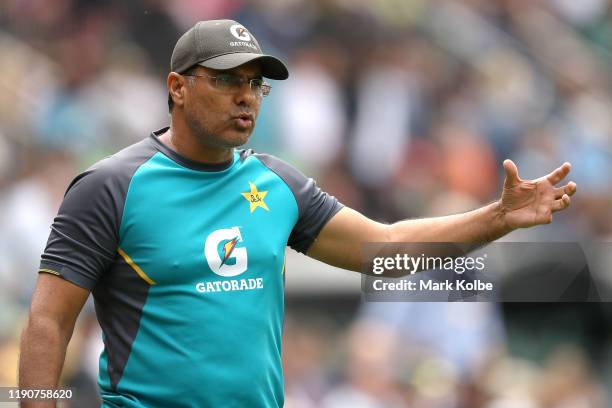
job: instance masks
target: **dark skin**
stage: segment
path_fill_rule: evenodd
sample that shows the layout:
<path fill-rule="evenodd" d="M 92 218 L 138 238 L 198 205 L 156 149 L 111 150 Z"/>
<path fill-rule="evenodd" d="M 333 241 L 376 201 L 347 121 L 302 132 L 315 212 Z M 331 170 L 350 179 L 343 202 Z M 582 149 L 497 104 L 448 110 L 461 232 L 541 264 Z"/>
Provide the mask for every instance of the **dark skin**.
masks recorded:
<path fill-rule="evenodd" d="M 245 144 L 253 131 L 262 100 L 250 90 L 248 84 L 244 84 L 241 90 L 233 93 L 223 92 L 215 88 L 213 81 L 206 78 L 185 76 L 172 72 L 167 76 L 167 85 L 174 104 L 171 115 L 172 119 L 169 131 L 159 137 L 161 141 L 181 155 L 192 160 L 205 163 L 223 163 L 231 160 L 234 148 Z M 261 78 L 261 69 L 257 63 L 250 63 L 228 71 L 227 72 L 250 79 Z M 218 72 L 198 65 L 193 73 L 197 75 L 214 75 Z M 241 115 L 251 117 L 250 125 L 238 119 Z"/>

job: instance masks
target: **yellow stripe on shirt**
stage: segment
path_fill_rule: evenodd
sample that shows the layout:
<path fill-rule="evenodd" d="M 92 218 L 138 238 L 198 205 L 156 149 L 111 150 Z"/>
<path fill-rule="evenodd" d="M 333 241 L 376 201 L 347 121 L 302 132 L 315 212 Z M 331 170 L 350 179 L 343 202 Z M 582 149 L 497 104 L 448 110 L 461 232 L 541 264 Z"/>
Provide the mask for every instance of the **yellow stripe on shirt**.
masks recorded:
<path fill-rule="evenodd" d="M 141 278 L 151 285 L 155 285 L 156 283 L 144 273 L 144 272 L 121 248 L 117 248 L 118 252 L 124 259 L 136 272 Z"/>

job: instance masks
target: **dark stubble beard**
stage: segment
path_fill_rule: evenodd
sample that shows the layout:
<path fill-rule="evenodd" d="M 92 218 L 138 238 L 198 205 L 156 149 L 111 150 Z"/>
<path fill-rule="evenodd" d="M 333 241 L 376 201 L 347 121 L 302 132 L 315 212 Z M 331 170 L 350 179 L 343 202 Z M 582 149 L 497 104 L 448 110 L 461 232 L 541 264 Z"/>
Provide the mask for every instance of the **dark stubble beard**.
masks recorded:
<path fill-rule="evenodd" d="M 211 147 L 211 145 L 215 145 L 214 141 L 217 140 L 212 132 L 207 129 L 204 123 L 197 119 L 195 115 L 191 112 L 187 110 L 185 117 L 186 123 L 192 133 L 197 139 L 200 144 L 204 146 Z M 216 147 L 221 147 L 219 146 L 213 146 Z"/>
<path fill-rule="evenodd" d="M 226 142 L 209 130 L 203 122 L 197 118 L 197 115 L 190 111 L 186 111 L 185 120 L 187 125 L 202 146 L 218 148 L 233 148 L 238 147 L 244 144 L 248 141 L 249 134 L 246 141 L 242 143 L 236 143 Z"/>

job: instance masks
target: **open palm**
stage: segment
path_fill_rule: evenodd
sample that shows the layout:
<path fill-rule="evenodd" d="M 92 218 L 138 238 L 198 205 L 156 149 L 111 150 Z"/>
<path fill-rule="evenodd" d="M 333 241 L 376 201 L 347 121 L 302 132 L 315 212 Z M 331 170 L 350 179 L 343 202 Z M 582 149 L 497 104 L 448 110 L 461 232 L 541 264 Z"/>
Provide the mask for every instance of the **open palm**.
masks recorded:
<path fill-rule="evenodd" d="M 503 164 L 506 175 L 501 200 L 501 204 L 505 217 L 506 224 L 512 228 L 523 228 L 541 224 L 546 224 L 552 222 L 552 213 L 566 209 L 570 203 L 570 198 L 576 191 L 576 184 L 572 181 L 561 187 L 554 187 L 570 173 L 571 165 L 567 162 L 547 175 L 534 180 L 524 180 L 520 179 L 516 165 L 510 160 L 505 160 Z"/>

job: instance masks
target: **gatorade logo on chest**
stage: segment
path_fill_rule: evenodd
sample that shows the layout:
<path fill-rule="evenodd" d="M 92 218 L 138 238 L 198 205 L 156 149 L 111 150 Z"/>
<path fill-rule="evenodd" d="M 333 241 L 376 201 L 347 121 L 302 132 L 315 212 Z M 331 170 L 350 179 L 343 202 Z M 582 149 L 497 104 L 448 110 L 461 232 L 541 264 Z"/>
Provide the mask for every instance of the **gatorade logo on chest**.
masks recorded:
<path fill-rule="evenodd" d="M 233 227 L 225 229 L 220 229 L 213 232 L 207 237 L 204 247 L 204 254 L 210 270 L 221 277 L 233 277 L 244 273 L 248 267 L 248 256 L 247 249 L 241 245 L 243 240 L 239 227 Z M 247 279 L 237 279 L 200 282 L 196 283 L 196 290 L 201 293 L 207 293 L 263 289 L 263 278 L 249 278 Z"/>
<path fill-rule="evenodd" d="M 247 269 L 248 257 L 246 248 L 242 247 L 237 247 L 238 244 L 243 242 L 239 227 L 232 227 L 232 228 L 216 230 L 206 238 L 204 254 L 208 264 L 211 270 L 218 275 L 228 277 L 232 277 L 244 273 Z"/>

